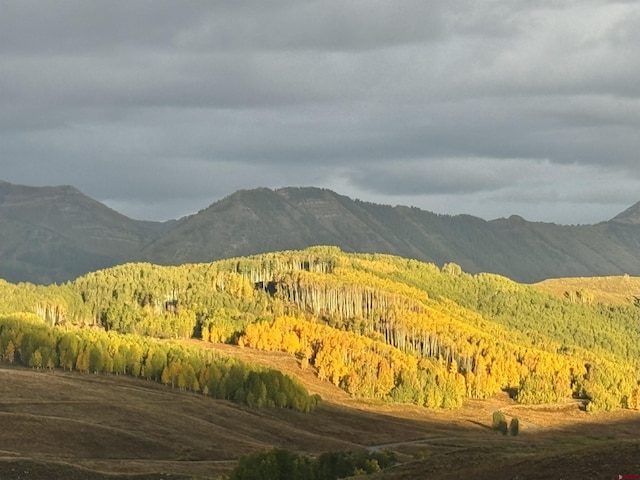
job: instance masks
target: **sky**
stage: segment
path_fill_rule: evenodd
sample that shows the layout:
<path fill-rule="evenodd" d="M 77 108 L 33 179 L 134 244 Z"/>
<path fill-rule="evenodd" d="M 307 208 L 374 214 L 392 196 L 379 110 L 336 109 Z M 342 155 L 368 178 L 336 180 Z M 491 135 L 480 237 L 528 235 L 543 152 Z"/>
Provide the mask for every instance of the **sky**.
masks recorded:
<path fill-rule="evenodd" d="M 517 214 L 529 220 L 582 225 L 607 220 L 640 200 L 640 1 L 553 0 L 267 0 L 192 1 L 186 0 L 0 0 L 0 180 L 27 185 L 69 185 L 135 219 L 164 220 L 194 213 L 238 190 L 260 187 L 309 186 L 329 188 L 349 197 L 377 203 L 408 205 L 443 214 L 472 214 L 488 220 Z"/>

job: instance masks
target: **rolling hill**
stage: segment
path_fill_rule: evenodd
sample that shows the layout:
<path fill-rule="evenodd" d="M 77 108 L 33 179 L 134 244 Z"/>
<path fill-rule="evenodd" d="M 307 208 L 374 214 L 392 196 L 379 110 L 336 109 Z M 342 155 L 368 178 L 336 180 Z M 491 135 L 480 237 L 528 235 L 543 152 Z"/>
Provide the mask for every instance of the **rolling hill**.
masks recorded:
<path fill-rule="evenodd" d="M 640 388 L 637 381 L 637 359 L 640 354 L 639 309 L 632 305 L 606 305 L 572 302 L 494 274 L 467 274 L 457 264 L 436 265 L 389 255 L 347 254 L 334 247 L 315 247 L 299 251 L 285 251 L 207 263 L 171 267 L 142 263 L 132 263 L 94 272 L 67 284 L 47 287 L 0 282 L 0 315 L 27 315 L 0 321 L 0 355 L 35 368 L 57 366 L 104 373 L 127 373 L 249 404 L 286 406 L 302 410 L 313 408 L 315 400 L 306 397 L 296 385 L 273 378 L 271 373 L 252 373 L 256 380 L 237 395 L 238 375 L 247 376 L 248 367 L 231 365 L 198 352 L 159 343 L 156 339 L 198 338 L 210 343 L 232 343 L 261 350 L 285 352 L 296 356 L 304 365 L 353 396 L 445 408 L 459 408 L 467 398 L 485 398 L 507 389 L 520 403 L 550 403 L 572 396 L 583 400 L 588 410 L 640 408 Z M 271 390 L 271 384 L 289 385 L 281 396 Z M 87 327 L 72 334 L 64 329 L 73 325 Z M 230 380 L 220 383 L 212 380 L 221 376 Z"/>
<path fill-rule="evenodd" d="M 213 478 L 232 469 L 241 455 L 277 447 L 316 458 L 328 450 L 392 451 L 401 463 L 371 478 L 551 478 L 578 473 L 591 479 L 634 470 L 637 464 L 640 393 L 637 371 L 640 350 L 639 309 L 632 305 L 605 305 L 573 302 L 494 274 L 467 274 L 457 264 L 436 265 L 390 255 L 345 253 L 334 247 L 315 247 L 299 251 L 275 252 L 208 263 L 173 266 L 132 263 L 92 272 L 64 285 L 40 286 L 0 282 L 0 419 L 10 435 L 0 435 L 0 476 L 4 478 Z M 492 429 L 492 414 L 497 411 L 521 424 L 519 436 L 502 436 Z"/>
<path fill-rule="evenodd" d="M 164 223 L 136 221 L 126 217 L 91 199 L 72 187 L 24 187 L 1 182 L 0 187 L 0 279 L 40 283 L 65 282 L 90 271 L 131 261 L 145 261 L 173 266 L 187 262 L 203 262 L 286 249 L 300 249 L 315 245 L 335 245 L 348 252 L 386 253 L 441 264 L 454 262 L 470 273 L 493 272 L 524 282 L 534 282 L 553 277 L 621 275 L 640 275 L 640 204 L 636 204 L 611 220 L 594 225 L 568 226 L 527 221 L 517 216 L 489 221 L 467 215 L 447 216 L 409 207 L 380 205 L 350 199 L 329 190 L 310 188 L 257 189 L 237 192 L 188 217 Z"/>
<path fill-rule="evenodd" d="M 391 450 L 398 456 L 399 465 L 386 472 L 366 478 L 396 480 L 422 478 L 427 479 L 475 478 L 480 480 L 500 478 L 541 479 L 570 478 L 577 475 L 583 478 L 612 478 L 617 474 L 637 471 L 640 443 L 637 438 L 640 417 L 629 412 L 618 412 L 596 417 L 569 405 L 555 411 L 515 407 L 507 398 L 473 402 L 463 409 L 452 412 L 419 411 L 406 406 L 373 405 L 355 401 L 346 406 L 340 403 L 328 402 L 314 412 L 305 414 L 274 409 L 257 410 L 124 376 L 100 376 L 69 372 L 8 368 L 0 365 L 0 419 L 8 435 L 0 435 L 0 478 L 11 480 L 184 480 L 192 479 L 213 480 L 230 471 L 241 456 L 253 452 L 279 448 L 313 456 L 330 451 L 361 450 Z M 490 428 L 491 412 L 498 409 L 517 414 L 525 425 L 518 438 L 496 435 Z"/>

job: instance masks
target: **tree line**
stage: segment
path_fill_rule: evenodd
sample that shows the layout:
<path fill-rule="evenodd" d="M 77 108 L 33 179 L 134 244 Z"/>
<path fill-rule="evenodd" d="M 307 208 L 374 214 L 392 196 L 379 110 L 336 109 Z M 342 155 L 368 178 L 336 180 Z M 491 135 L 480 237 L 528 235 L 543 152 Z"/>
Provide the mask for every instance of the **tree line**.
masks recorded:
<path fill-rule="evenodd" d="M 326 452 L 316 458 L 312 458 L 282 449 L 271 449 L 273 450 L 255 452 L 241 458 L 228 477 L 228 480 L 280 480 L 284 479 L 307 480 L 334 480 L 354 476 L 373 474 L 394 465 L 398 460 L 392 452 L 369 452 L 365 451 L 333 452 Z"/>
<path fill-rule="evenodd" d="M 19 364 L 36 369 L 50 369 L 59 368 L 87 373 L 126 375 L 156 381 L 172 387 L 190 391 L 255 407 L 274 407 L 289 408 L 301 411 L 310 411 L 320 402 L 319 397 L 308 393 L 299 381 L 276 370 L 260 368 L 228 357 L 223 357 L 205 348 L 196 348 L 134 335 L 90 329 L 51 327 L 32 315 L 23 314 L 0 318 L 0 357 L 6 362 Z"/>

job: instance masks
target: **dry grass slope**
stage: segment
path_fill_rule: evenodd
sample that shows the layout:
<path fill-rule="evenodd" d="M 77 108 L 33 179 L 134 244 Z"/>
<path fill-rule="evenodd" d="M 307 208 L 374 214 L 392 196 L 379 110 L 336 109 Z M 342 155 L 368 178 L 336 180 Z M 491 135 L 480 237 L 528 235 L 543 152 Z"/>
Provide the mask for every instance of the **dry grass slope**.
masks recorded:
<path fill-rule="evenodd" d="M 552 279 L 548 279 L 532 285 L 544 291 L 565 298 L 565 292 L 587 291 L 593 294 L 593 301 L 597 303 L 627 305 L 633 302 L 634 296 L 640 296 L 640 277 L 634 277 L 627 275 L 620 276 L 584 277 L 571 277 Z"/>
<path fill-rule="evenodd" d="M 609 478 L 618 473 L 640 473 L 639 413 L 626 411 L 593 415 L 581 411 L 576 401 L 557 406 L 523 407 L 503 395 L 484 401 L 468 401 L 460 411 L 431 410 L 410 406 L 357 401 L 327 382 L 320 382 L 310 370 L 302 371 L 294 357 L 223 345 L 213 347 L 232 355 L 299 376 L 309 390 L 326 398 L 322 406 L 308 415 L 284 409 L 257 410 L 144 381 L 121 376 L 105 376 L 54 371 L 46 372 L 0 366 L 0 479 L 175 479 L 189 478 L 212 479 L 231 469 L 239 456 L 257 450 L 278 447 L 312 455 L 326 451 L 364 448 L 394 450 L 402 463 L 377 478 L 398 479 L 423 478 L 519 478 L 573 478 L 574 472 L 583 478 Z M 498 409 L 521 420 L 521 434 L 517 437 L 505 437 L 490 430 L 492 412 Z"/>

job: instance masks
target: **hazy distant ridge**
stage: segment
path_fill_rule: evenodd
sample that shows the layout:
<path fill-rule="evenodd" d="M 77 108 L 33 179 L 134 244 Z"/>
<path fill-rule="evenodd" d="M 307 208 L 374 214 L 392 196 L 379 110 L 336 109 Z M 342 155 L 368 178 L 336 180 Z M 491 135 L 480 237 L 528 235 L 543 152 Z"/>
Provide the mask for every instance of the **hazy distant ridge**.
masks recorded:
<path fill-rule="evenodd" d="M 459 263 L 467 272 L 496 272 L 522 282 L 532 282 L 552 277 L 629 274 L 640 275 L 640 202 L 607 222 L 585 226 L 568 226 L 529 222 L 517 216 L 490 221 L 467 215 L 449 216 L 402 206 L 393 207 L 357 201 L 328 190 L 313 188 L 256 189 L 239 191 L 188 217 L 165 223 L 136 221 L 120 214 L 71 187 L 26 187 L 0 182 L 0 277 L 13 281 L 30 281 L 39 283 L 62 282 L 92 270 L 130 261 L 142 260 L 163 264 L 212 261 L 217 259 L 324 244 L 338 246 L 345 251 L 388 253 L 443 264 L 449 262 Z"/>

